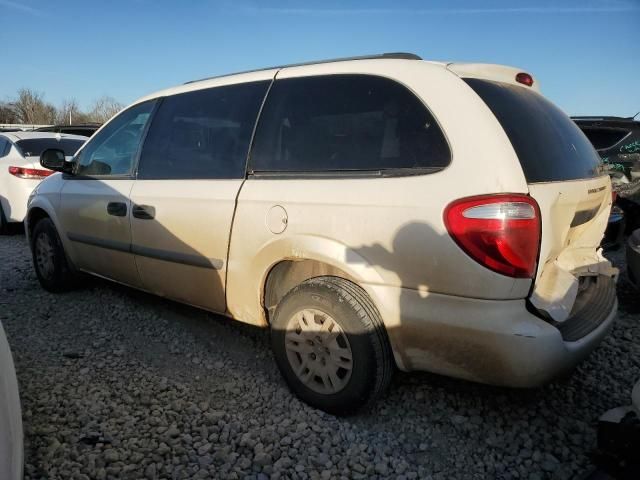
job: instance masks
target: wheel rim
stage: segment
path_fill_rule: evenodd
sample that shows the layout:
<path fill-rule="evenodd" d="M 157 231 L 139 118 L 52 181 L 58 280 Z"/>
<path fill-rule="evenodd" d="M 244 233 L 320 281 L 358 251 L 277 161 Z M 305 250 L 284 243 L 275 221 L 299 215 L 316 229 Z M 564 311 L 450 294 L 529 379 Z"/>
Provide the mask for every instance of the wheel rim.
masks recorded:
<path fill-rule="evenodd" d="M 55 267 L 55 251 L 50 236 L 45 233 L 41 233 L 37 238 L 35 242 L 35 254 L 36 264 L 41 275 L 48 279 L 52 277 Z"/>
<path fill-rule="evenodd" d="M 285 347 L 289 363 L 298 379 L 309 388 L 317 393 L 326 394 L 337 393 L 345 387 L 350 379 L 353 367 L 353 357 L 351 347 L 347 337 L 340 325 L 327 313 L 314 309 L 304 309 L 293 315 L 288 323 L 285 338 Z"/>

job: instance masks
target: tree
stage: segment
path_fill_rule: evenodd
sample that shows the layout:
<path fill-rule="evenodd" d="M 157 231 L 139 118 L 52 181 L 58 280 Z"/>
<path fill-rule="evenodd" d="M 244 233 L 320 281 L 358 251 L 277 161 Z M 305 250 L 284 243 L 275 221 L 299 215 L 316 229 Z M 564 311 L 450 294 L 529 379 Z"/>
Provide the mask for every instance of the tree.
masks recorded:
<path fill-rule="evenodd" d="M 103 96 L 95 101 L 92 108 L 88 114 L 90 121 L 101 123 L 104 123 L 121 110 L 124 106 L 113 98 L 108 96 Z"/>
<path fill-rule="evenodd" d="M 17 117 L 15 114 L 14 110 L 10 104 L 4 103 L 0 103 L 0 124 L 12 124 L 17 122 Z"/>
<path fill-rule="evenodd" d="M 90 122 L 89 115 L 81 111 L 77 101 L 74 98 L 63 100 L 61 106 L 57 109 L 56 120 L 56 124 L 73 124 L 86 123 Z"/>
<path fill-rule="evenodd" d="M 54 106 L 45 102 L 41 93 L 35 92 L 29 89 L 24 88 L 19 90 L 17 99 L 12 105 L 16 118 L 17 123 L 28 124 L 51 124 L 55 122 L 56 116 L 56 110 Z"/>

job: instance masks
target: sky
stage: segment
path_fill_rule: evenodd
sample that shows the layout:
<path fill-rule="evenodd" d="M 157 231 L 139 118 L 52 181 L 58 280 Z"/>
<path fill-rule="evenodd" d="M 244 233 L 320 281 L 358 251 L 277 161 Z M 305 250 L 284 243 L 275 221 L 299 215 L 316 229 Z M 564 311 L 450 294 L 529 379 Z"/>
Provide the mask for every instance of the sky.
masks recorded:
<path fill-rule="evenodd" d="M 55 105 L 74 97 L 85 110 L 99 97 L 107 94 L 126 104 L 154 91 L 199 78 L 276 65 L 329 58 L 406 50 L 431 60 L 500 63 L 519 67 L 535 75 L 545 95 L 571 115 L 608 115 L 631 116 L 640 110 L 640 0 L 513 0 L 333 1 L 184 0 L 180 1 L 130 0 L 126 1 L 0 0 L 0 101 L 9 101 L 21 87 L 33 88 Z"/>

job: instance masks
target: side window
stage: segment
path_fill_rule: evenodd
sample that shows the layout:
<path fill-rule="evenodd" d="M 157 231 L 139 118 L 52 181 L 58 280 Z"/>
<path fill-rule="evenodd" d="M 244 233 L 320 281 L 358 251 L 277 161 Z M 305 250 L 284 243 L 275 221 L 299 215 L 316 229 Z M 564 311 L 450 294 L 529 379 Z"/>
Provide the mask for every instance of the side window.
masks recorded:
<path fill-rule="evenodd" d="M 138 179 L 223 179 L 244 177 L 246 159 L 255 122 L 269 82 L 250 83 L 218 87 L 179 94 L 164 98 L 153 120 L 144 144 L 138 169 Z"/>
<path fill-rule="evenodd" d="M 87 145 L 80 151 L 74 172 L 79 176 L 128 175 L 132 174 L 135 159 L 144 130 L 155 104 L 155 100 L 136 105 L 121 113 L 88 141 Z"/>
<path fill-rule="evenodd" d="M 1 158 L 7 155 L 9 150 L 9 143 L 5 138 L 1 137 L 0 138 L 0 158 Z"/>
<path fill-rule="evenodd" d="M 449 164 L 451 154 L 443 133 L 431 114 L 420 100 L 404 86 L 392 80 L 377 76 L 348 74 L 277 80 L 271 89 L 260 119 L 251 156 L 251 170 L 258 172 L 378 171 L 401 169 L 441 169 Z"/>

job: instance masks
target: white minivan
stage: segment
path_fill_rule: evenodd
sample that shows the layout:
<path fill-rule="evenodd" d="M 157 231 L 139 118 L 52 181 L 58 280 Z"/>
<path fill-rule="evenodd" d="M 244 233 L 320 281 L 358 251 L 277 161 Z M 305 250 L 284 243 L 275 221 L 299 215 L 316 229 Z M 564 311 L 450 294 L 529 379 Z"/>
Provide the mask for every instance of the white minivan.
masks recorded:
<path fill-rule="evenodd" d="M 540 93 L 535 77 L 518 69 L 495 65 L 428 62 L 408 53 L 384 55 L 279 67 L 192 82 L 141 98 L 109 121 L 80 150 L 70 163 L 57 149 L 43 152 L 41 165 L 61 172 L 42 181 L 28 204 L 27 229 L 36 272 L 43 287 L 56 293 L 69 287 L 76 272 L 88 273 L 270 329 L 275 359 L 290 388 L 306 402 L 333 413 L 349 413 L 372 402 L 387 386 L 394 370 L 425 370 L 490 384 L 527 387 L 540 385 L 574 366 L 598 344 L 612 324 L 617 308 L 615 285 L 617 272 L 598 250 L 611 207 L 611 185 L 596 153 L 577 125 Z"/>

